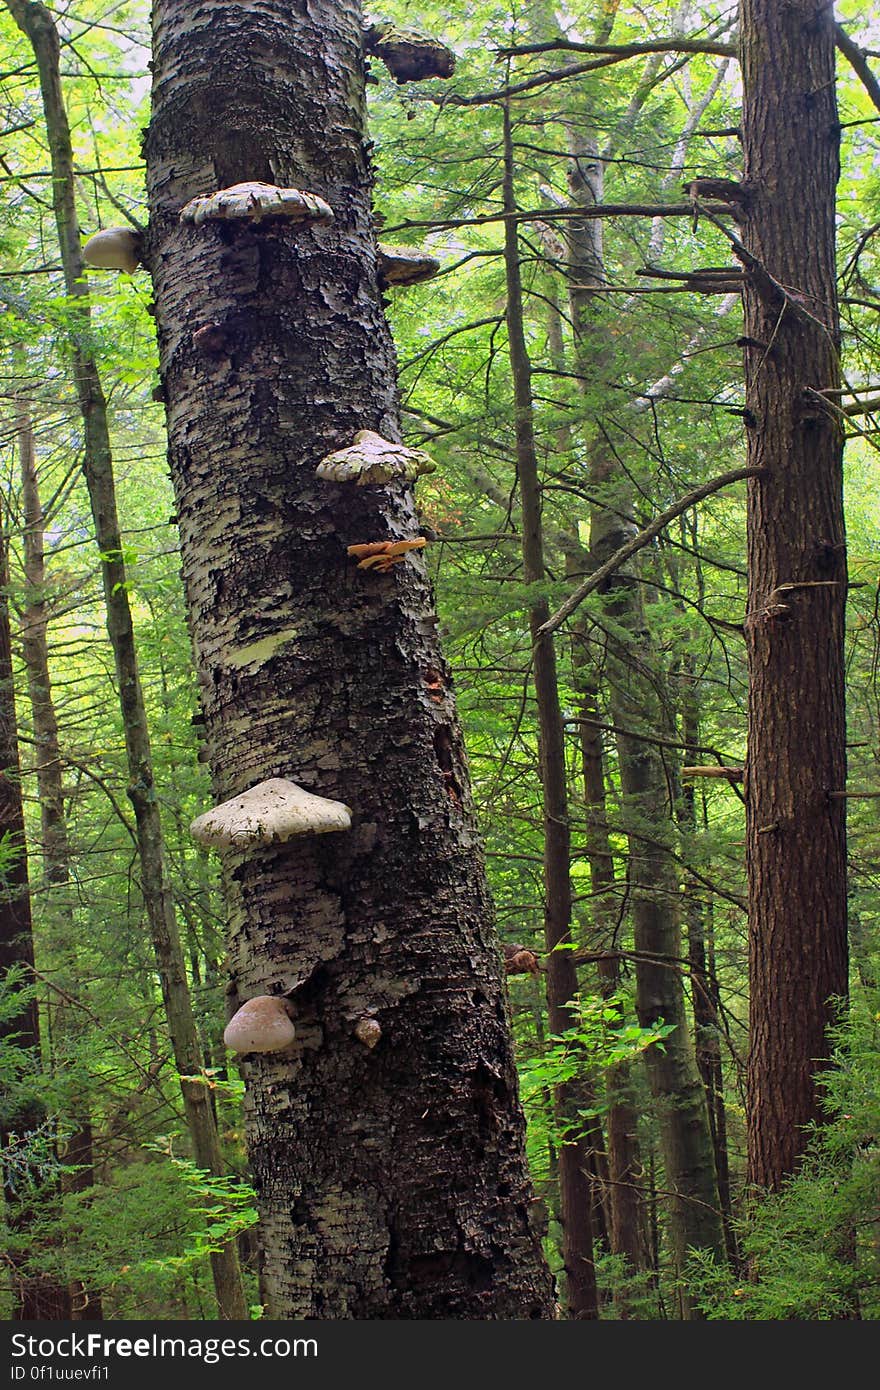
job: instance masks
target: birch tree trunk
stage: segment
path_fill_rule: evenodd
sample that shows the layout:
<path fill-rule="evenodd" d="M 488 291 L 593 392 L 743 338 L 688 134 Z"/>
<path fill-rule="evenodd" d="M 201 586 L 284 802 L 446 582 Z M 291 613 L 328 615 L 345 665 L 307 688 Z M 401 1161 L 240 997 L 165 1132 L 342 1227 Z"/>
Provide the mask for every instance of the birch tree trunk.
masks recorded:
<path fill-rule="evenodd" d="M 750 480 L 748 512 L 749 609 L 746 622 L 750 681 L 748 766 L 746 778 L 751 1002 L 751 1045 L 749 1069 L 749 1178 L 758 1185 L 776 1188 L 792 1170 L 807 1140 L 805 1126 L 822 1119 L 814 1073 L 830 1052 L 826 1030 L 834 1015 L 830 1001 L 847 993 L 845 777 L 844 621 L 847 573 L 842 493 L 842 427 L 833 409 L 841 383 L 835 253 L 835 193 L 839 170 L 839 127 L 835 95 L 834 14 L 804 1 L 743 0 L 741 11 L 745 177 L 745 352 L 748 464 L 768 469 L 768 476 Z"/>
<path fill-rule="evenodd" d="M 298 1035 L 289 1054 L 245 1058 L 247 1140 L 260 1203 L 264 1298 L 273 1318 L 546 1318 L 552 1315 L 550 1282 L 529 1217 L 531 1202 L 502 974 L 448 667 L 442 658 L 424 562 L 413 558 L 385 573 L 357 568 L 345 551 L 349 544 L 417 536 L 411 485 L 360 487 L 318 480 L 317 462 L 365 428 L 400 439 L 394 355 L 382 312 L 370 207 L 360 6 L 349 0 L 292 6 L 284 0 L 156 0 L 153 112 L 146 144 L 151 223 L 149 247 L 189 614 L 218 801 L 273 776 L 287 777 L 353 808 L 353 829 L 225 858 L 232 978 L 240 999 L 290 990 Z M 188 200 L 251 179 L 324 197 L 335 213 L 332 226 L 307 228 L 276 221 L 189 225 L 179 215 Z M 381 1030 L 371 1050 L 354 1033 L 367 1017 Z"/>

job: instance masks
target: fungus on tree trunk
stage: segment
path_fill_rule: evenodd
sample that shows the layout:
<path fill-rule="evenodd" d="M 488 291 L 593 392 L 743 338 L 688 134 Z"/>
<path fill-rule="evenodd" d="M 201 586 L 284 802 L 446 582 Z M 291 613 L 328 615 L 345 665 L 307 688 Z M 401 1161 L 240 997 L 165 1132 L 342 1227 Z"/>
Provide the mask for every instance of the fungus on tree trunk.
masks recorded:
<path fill-rule="evenodd" d="M 406 246 L 395 246 L 378 243 L 378 272 L 380 288 L 409 285 L 422 282 L 434 277 L 440 269 L 439 259 L 417 248 Z"/>
<path fill-rule="evenodd" d="M 382 1034 L 381 1026 L 375 1018 L 364 1016 L 359 1020 L 354 1029 L 354 1033 L 358 1040 L 366 1047 L 371 1050 L 377 1045 L 381 1038 Z"/>
<path fill-rule="evenodd" d="M 437 465 L 425 451 L 389 441 L 370 429 L 356 432 L 352 445 L 324 457 L 317 466 L 316 475 L 323 480 L 340 483 L 353 481 L 358 486 L 383 485 L 395 480 L 414 481 L 420 476 L 436 471 Z"/>
<path fill-rule="evenodd" d="M 399 84 L 436 77 L 447 78 L 453 74 L 456 60 L 454 52 L 440 41 L 413 29 L 399 28 L 389 21 L 374 21 L 367 26 L 364 32 L 365 52 L 379 58 Z"/>
<path fill-rule="evenodd" d="M 181 210 L 180 219 L 198 226 L 209 220 L 241 220 L 256 222 L 271 219 L 283 219 L 293 223 L 316 224 L 333 222 L 333 212 L 330 206 L 317 195 L 292 188 L 284 188 L 258 181 L 250 181 L 236 184 L 226 189 L 191 199 Z"/>
<path fill-rule="evenodd" d="M 387 572 L 395 564 L 403 562 L 410 551 L 424 548 L 427 543 L 426 537 L 419 537 L 412 540 L 389 541 L 355 544 L 347 547 L 348 556 L 359 559 L 358 568 L 365 569 L 374 569 L 380 572 Z"/>
<path fill-rule="evenodd" d="M 110 227 L 94 233 L 85 243 L 83 249 L 83 258 L 86 264 L 96 268 L 122 270 L 132 274 L 141 262 L 143 248 L 141 235 L 130 227 Z"/>
<path fill-rule="evenodd" d="M 281 843 L 299 835 L 325 833 L 350 829 L 352 811 L 343 803 L 316 795 L 287 779 L 271 778 L 196 818 L 190 828 L 194 839 L 204 846 L 244 849 Z"/>
<path fill-rule="evenodd" d="M 224 1030 L 224 1043 L 231 1050 L 239 1054 L 280 1052 L 290 1046 L 295 1037 L 295 1029 L 290 1017 L 289 1008 L 285 1001 L 277 996 L 255 996 L 239 1008 Z"/>

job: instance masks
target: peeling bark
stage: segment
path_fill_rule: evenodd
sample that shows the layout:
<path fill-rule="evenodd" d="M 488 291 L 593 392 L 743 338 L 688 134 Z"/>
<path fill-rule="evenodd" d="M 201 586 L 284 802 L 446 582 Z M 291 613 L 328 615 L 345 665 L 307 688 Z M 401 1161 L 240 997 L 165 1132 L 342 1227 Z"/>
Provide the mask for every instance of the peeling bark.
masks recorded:
<path fill-rule="evenodd" d="M 410 483 L 358 487 L 321 481 L 314 469 L 364 428 L 400 441 L 394 355 L 382 310 L 370 206 L 371 176 L 363 140 L 364 80 L 360 8 L 349 0 L 291 6 L 281 0 L 156 0 L 153 111 L 146 146 L 151 219 L 149 244 L 188 609 L 218 802 L 270 777 L 287 777 L 353 808 L 352 830 L 224 857 L 233 981 L 239 999 L 290 991 L 297 1037 L 289 1054 L 245 1058 L 247 1136 L 261 1214 L 262 1282 L 270 1315 L 277 1318 L 546 1318 L 552 1316 L 550 1283 L 528 1215 L 531 1202 L 503 982 L 450 675 L 439 648 L 430 584 L 418 553 L 384 572 L 356 567 L 347 546 L 415 538 L 418 524 Z M 333 224 L 302 229 L 278 223 L 183 225 L 178 213 L 191 198 L 254 178 L 309 188 L 333 208 Z M 223 325 L 226 347 L 206 358 L 193 337 L 208 324 Z M 355 1035 L 364 1016 L 378 1021 L 382 1036 L 371 1049 Z"/>

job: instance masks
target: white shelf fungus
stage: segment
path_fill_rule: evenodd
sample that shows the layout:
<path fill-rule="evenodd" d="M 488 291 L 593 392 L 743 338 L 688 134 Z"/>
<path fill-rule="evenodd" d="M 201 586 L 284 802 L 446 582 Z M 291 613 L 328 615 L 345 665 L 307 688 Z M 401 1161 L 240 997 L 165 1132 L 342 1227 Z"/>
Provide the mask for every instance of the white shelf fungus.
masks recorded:
<path fill-rule="evenodd" d="M 110 227 L 97 232 L 88 239 L 83 248 L 83 258 L 86 264 L 95 268 L 122 270 L 132 274 L 140 263 L 142 246 L 141 237 L 134 229 L 126 227 Z"/>
<path fill-rule="evenodd" d="M 245 849 L 284 842 L 298 835 L 319 834 L 350 829 L 351 809 L 343 803 L 315 795 L 287 779 L 271 778 L 200 816 L 192 822 L 191 833 L 199 843 L 206 846 Z"/>
<path fill-rule="evenodd" d="M 276 996 L 256 996 L 247 1002 L 236 1012 L 224 1031 L 224 1043 L 231 1050 L 239 1054 L 279 1052 L 289 1047 L 295 1037 L 295 1030 L 284 1001 Z"/>
<path fill-rule="evenodd" d="M 417 248 L 406 246 L 393 246 L 380 243 L 378 247 L 378 270 L 380 283 L 383 287 L 397 285 L 409 285 L 425 281 L 434 277 L 440 269 L 439 259 Z"/>
<path fill-rule="evenodd" d="M 357 486 L 382 485 L 394 480 L 415 481 L 419 476 L 436 471 L 437 465 L 425 451 L 388 441 L 373 431 L 363 430 L 355 434 L 353 445 L 324 457 L 317 466 L 316 475 L 323 480 L 340 483 L 353 481 Z"/>
<path fill-rule="evenodd" d="M 266 219 L 283 219 L 296 223 L 327 223 L 333 221 L 333 211 L 327 203 L 317 195 L 292 188 L 283 188 L 255 181 L 240 183 L 208 195 L 199 196 L 186 203 L 180 214 L 181 220 L 198 226 L 209 220 L 245 220 L 259 223 Z"/>

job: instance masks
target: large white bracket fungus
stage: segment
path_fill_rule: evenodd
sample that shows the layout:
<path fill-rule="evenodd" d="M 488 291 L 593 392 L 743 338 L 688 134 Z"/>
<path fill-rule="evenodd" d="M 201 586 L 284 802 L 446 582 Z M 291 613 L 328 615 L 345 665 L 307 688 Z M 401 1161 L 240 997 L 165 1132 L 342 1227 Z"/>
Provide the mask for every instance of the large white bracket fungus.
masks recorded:
<path fill-rule="evenodd" d="M 96 232 L 85 243 L 83 249 L 83 258 L 86 264 L 95 268 L 122 270 L 132 274 L 141 262 L 142 246 L 142 239 L 139 233 L 130 227 L 111 227 Z"/>
<path fill-rule="evenodd" d="M 378 247 L 378 270 L 380 286 L 384 288 L 394 285 L 409 285 L 425 281 L 434 277 L 440 269 L 440 263 L 438 259 L 417 248 L 406 246 L 393 246 L 380 243 Z"/>
<path fill-rule="evenodd" d="M 292 188 L 283 188 L 255 181 L 240 183 L 212 194 L 195 197 L 181 209 L 180 220 L 198 226 L 208 220 L 244 220 L 258 223 L 267 219 L 281 219 L 300 224 L 332 222 L 333 212 L 329 205 L 317 195 Z"/>
<path fill-rule="evenodd" d="M 388 441 L 373 431 L 363 430 L 357 433 L 351 446 L 328 455 L 321 460 L 316 469 L 317 476 L 323 480 L 340 483 L 353 481 L 357 486 L 382 485 L 394 480 L 415 481 L 419 476 L 436 471 L 437 465 L 426 452 Z"/>
<path fill-rule="evenodd" d="M 456 59 L 454 52 L 441 42 L 414 29 L 400 28 L 389 21 L 378 20 L 369 23 L 364 32 L 365 49 L 368 54 L 377 56 L 399 84 L 436 77 L 447 78 L 453 74 Z"/>
<path fill-rule="evenodd" d="M 196 818 L 190 828 L 195 841 L 209 847 L 247 849 L 284 842 L 298 835 L 319 834 L 350 829 L 352 811 L 343 803 L 315 795 L 287 779 L 271 778 Z"/>
<path fill-rule="evenodd" d="M 279 1052 L 290 1046 L 295 1037 L 295 1029 L 290 1017 L 285 1001 L 277 996 L 256 996 L 247 1002 L 236 1012 L 224 1031 L 224 1043 L 231 1050 L 239 1054 Z"/>

